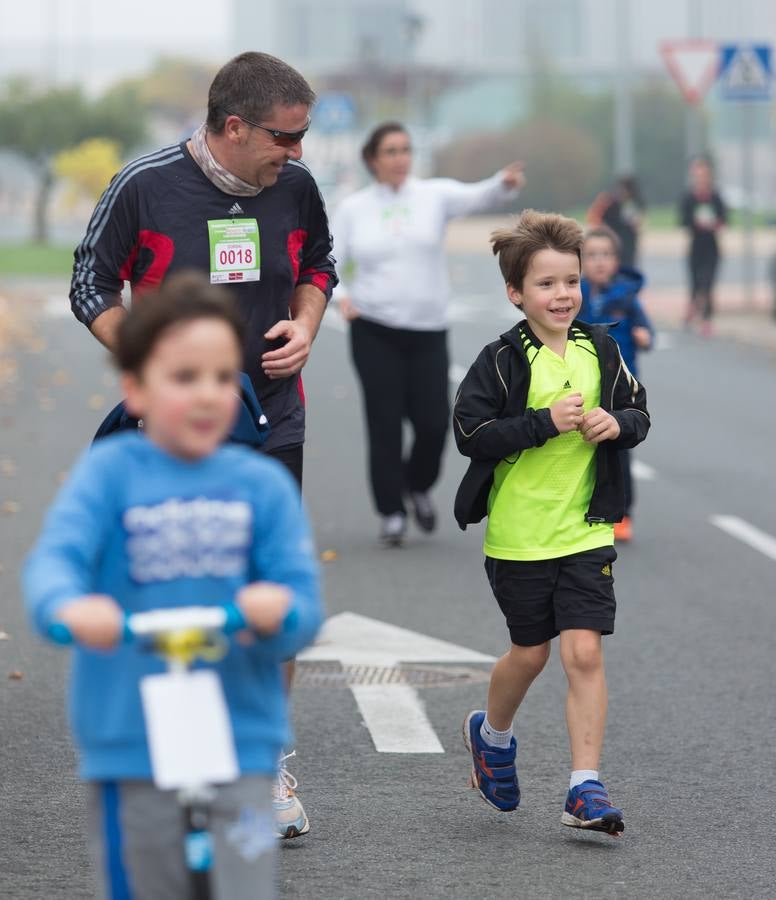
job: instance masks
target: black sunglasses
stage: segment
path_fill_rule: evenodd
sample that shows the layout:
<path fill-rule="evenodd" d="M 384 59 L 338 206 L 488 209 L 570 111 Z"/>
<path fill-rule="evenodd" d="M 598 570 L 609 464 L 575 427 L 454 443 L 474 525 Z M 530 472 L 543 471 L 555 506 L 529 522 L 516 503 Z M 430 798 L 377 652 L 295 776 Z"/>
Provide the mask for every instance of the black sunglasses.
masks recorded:
<path fill-rule="evenodd" d="M 274 140 L 278 145 L 289 147 L 301 142 L 310 128 L 311 120 L 309 116 L 304 128 L 298 131 L 289 132 L 271 128 L 252 121 L 244 116 L 224 108 L 222 111 L 230 115 L 234 115 L 250 126 L 260 129 L 271 135 Z"/>

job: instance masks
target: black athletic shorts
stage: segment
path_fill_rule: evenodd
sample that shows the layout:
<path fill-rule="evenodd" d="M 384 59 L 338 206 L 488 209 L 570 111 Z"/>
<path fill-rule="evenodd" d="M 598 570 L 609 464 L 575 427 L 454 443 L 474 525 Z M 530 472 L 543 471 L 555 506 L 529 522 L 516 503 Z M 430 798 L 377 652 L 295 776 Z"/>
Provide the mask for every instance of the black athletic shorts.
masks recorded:
<path fill-rule="evenodd" d="M 618 556 L 613 545 L 552 559 L 536 561 L 514 561 L 485 557 L 485 568 L 492 590 L 506 619 L 512 643 L 521 646 L 532 646 L 542 644 L 568 629 L 591 629 L 605 635 L 613 633 L 616 605 L 614 593 L 613 564 Z"/>

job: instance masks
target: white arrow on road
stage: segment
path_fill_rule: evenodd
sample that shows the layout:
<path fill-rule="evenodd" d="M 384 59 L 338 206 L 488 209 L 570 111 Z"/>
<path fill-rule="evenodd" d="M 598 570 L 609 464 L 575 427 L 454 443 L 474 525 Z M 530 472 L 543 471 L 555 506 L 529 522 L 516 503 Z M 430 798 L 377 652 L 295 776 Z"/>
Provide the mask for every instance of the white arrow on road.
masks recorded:
<path fill-rule="evenodd" d="M 351 612 L 345 612 L 327 619 L 316 643 L 297 657 L 301 661 L 337 661 L 344 666 L 363 665 L 396 668 L 401 662 L 493 663 L 494 657 Z M 426 715 L 423 704 L 414 688 L 404 684 L 370 684 L 349 686 L 378 752 L 395 753 L 444 753 L 443 748 Z"/>

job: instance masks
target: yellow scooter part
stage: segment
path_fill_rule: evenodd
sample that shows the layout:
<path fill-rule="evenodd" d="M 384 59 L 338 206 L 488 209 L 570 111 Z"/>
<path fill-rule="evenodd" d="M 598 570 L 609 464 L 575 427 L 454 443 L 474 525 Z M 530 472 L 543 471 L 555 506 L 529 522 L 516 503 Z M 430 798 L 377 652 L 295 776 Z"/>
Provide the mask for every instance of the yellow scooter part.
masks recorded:
<path fill-rule="evenodd" d="M 171 632 L 163 633 L 156 636 L 153 643 L 154 651 L 166 659 L 188 666 L 196 660 L 202 660 L 208 662 L 216 662 L 225 656 L 228 648 L 228 642 L 223 635 L 201 628 L 192 628 Z"/>

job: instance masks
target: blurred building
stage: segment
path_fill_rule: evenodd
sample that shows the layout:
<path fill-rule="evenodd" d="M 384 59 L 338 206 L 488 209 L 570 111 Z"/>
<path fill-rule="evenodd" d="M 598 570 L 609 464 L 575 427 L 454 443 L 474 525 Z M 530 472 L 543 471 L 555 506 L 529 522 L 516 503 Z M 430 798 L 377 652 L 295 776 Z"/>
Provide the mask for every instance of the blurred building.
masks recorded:
<path fill-rule="evenodd" d="M 313 77 L 366 61 L 383 66 L 405 66 L 411 57 L 419 22 L 409 0 L 309 0 L 290 0 L 281 4 L 270 0 L 233 0 L 234 50 L 266 49 L 304 70 L 306 76 Z"/>
<path fill-rule="evenodd" d="M 366 57 L 377 63 L 401 65 L 409 61 L 485 75 L 526 72 L 539 54 L 560 70 L 584 79 L 611 78 L 618 59 L 615 8 L 622 0 L 469 0 L 319 0 L 233 0 L 233 50 L 267 49 L 300 66 L 313 77 Z M 659 42 L 692 36 L 732 42 L 755 39 L 776 44 L 776 13 L 770 0 L 652 0 L 648 4 L 630 0 L 629 46 L 632 65 L 638 70 L 663 72 Z"/>

